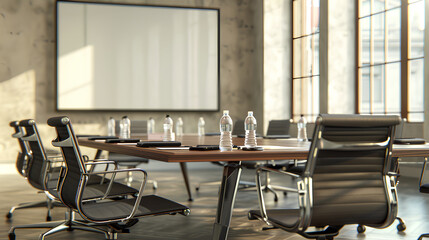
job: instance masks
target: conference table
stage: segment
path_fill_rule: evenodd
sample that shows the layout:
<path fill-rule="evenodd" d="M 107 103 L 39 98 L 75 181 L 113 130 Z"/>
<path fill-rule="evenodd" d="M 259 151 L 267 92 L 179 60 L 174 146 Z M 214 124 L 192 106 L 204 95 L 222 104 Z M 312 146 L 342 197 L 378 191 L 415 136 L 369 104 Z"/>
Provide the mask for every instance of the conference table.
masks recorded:
<path fill-rule="evenodd" d="M 106 143 L 103 141 L 96 141 L 83 138 L 78 138 L 79 145 L 92 148 L 134 156 L 152 159 L 165 162 L 174 163 L 207 162 L 222 162 L 226 163 L 224 167 L 222 176 L 215 221 L 213 226 L 212 239 L 226 239 L 227 237 L 236 195 L 241 174 L 241 161 L 248 161 L 281 160 L 287 159 L 306 160 L 311 142 L 299 142 L 295 139 L 267 139 L 257 138 L 258 146 L 264 146 L 264 151 L 246 151 L 238 149 L 226 152 L 222 152 L 218 150 L 204 151 L 192 151 L 187 149 L 167 148 L 148 148 L 138 147 L 134 144 Z M 429 144 L 409 145 L 403 145 L 393 144 L 392 157 L 425 157 L 429 156 Z M 175 139 L 181 142 L 183 146 L 210 145 L 219 145 L 219 136 L 206 136 L 186 135 Z M 244 138 L 233 138 L 233 144 L 239 146 L 244 146 Z M 147 137 L 141 137 L 141 141 L 147 141 Z"/>

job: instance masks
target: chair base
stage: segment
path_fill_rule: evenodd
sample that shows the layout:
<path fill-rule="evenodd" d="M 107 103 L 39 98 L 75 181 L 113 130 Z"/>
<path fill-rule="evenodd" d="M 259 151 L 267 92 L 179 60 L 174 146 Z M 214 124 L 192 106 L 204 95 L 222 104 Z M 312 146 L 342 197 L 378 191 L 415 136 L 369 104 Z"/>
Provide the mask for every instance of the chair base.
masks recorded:
<path fill-rule="evenodd" d="M 15 206 L 11 207 L 10 211 L 6 214 L 6 218 L 11 221 L 14 211 L 20 209 L 33 208 L 42 207 L 46 207 L 48 208 L 47 211 L 46 221 L 50 221 L 52 220 L 51 211 L 53 207 L 63 207 L 65 206 L 61 203 L 57 202 L 53 202 L 51 199 L 47 198 L 47 200 L 43 201 L 31 202 L 25 203 L 21 203 Z"/>
<path fill-rule="evenodd" d="M 96 226 L 95 224 L 77 220 L 75 220 L 75 213 L 69 209 L 66 213 L 66 221 L 59 221 L 47 222 L 32 224 L 23 225 L 15 226 L 11 227 L 8 234 L 9 236 L 9 240 L 15 240 L 16 236 L 15 231 L 17 229 L 40 228 L 52 228 L 44 233 L 40 235 L 39 239 L 44 240 L 46 236 L 59 232 L 67 230 L 68 231 L 76 230 L 80 230 L 94 232 L 104 234 L 106 239 L 113 240 L 117 239 L 117 233 L 112 231 L 106 230 Z"/>
<path fill-rule="evenodd" d="M 399 217 L 396 217 L 396 220 L 400 221 L 399 222 L 397 226 L 398 227 L 396 227 L 399 232 L 402 232 L 406 230 L 406 225 L 404 221 Z M 360 233 L 364 233 L 366 231 L 366 227 L 364 225 L 360 225 L 360 223 L 357 227 L 357 232 Z"/>

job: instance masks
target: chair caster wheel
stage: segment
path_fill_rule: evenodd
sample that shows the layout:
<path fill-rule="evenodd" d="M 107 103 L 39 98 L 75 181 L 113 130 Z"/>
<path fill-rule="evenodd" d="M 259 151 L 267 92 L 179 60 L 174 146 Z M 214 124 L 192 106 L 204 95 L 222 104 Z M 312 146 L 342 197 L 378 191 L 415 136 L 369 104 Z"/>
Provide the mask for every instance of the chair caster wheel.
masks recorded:
<path fill-rule="evenodd" d="M 11 214 L 10 212 L 6 214 L 6 218 L 9 219 L 13 218 L 12 217 L 12 212 Z"/>
<path fill-rule="evenodd" d="M 251 220 L 256 220 L 257 218 L 253 215 L 249 213 L 248 214 L 248 219 Z"/>
<path fill-rule="evenodd" d="M 283 193 L 284 196 L 287 196 L 288 193 L 285 191 Z"/>
<path fill-rule="evenodd" d="M 276 202 L 278 202 L 278 197 L 276 195 L 274 198 L 275 203 Z"/>
<path fill-rule="evenodd" d="M 358 233 L 364 233 L 366 231 L 366 227 L 362 225 L 358 225 L 357 230 Z"/>
<path fill-rule="evenodd" d="M 51 216 L 47 216 L 46 219 L 46 221 L 52 221 L 52 217 Z"/>
<path fill-rule="evenodd" d="M 15 240 L 16 238 L 16 237 L 15 233 L 9 233 L 8 237 L 9 235 L 9 240 Z"/>
<path fill-rule="evenodd" d="M 401 223 L 397 225 L 397 230 L 401 232 L 405 231 L 406 227 L 407 226 L 403 223 Z"/>
<path fill-rule="evenodd" d="M 198 192 L 199 191 L 199 187 L 197 187 L 194 189 Z"/>

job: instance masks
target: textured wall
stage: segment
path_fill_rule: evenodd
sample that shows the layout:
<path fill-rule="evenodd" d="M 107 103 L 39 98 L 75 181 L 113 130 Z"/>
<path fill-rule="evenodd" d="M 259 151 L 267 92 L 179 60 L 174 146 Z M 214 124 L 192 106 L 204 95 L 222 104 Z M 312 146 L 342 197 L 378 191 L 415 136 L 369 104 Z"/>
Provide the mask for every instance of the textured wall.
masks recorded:
<path fill-rule="evenodd" d="M 46 147 L 55 134 L 45 123 L 50 116 L 65 115 L 71 117 L 76 133 L 83 133 L 106 134 L 106 121 L 111 115 L 117 119 L 126 114 L 132 119 L 146 119 L 153 116 L 157 123 L 157 130 L 161 132 L 161 122 L 165 113 L 153 112 L 55 112 L 55 0 L 0 0 L 0 6 L 0 154 L 0 162 L 14 162 L 18 148 L 15 140 L 10 137 L 12 130 L 8 125 L 8 121 L 27 118 L 34 118 L 39 124 L 39 128 Z M 221 87 L 220 106 L 221 110 L 229 109 L 233 119 L 245 118 L 248 110 L 253 110 L 259 122 L 263 122 L 262 90 L 262 0 L 133 0 L 111 1 L 118 2 L 196 7 L 212 7 L 220 9 L 220 82 Z M 170 113 L 174 119 L 181 116 L 185 122 L 184 133 L 195 133 L 197 129 L 197 123 L 198 117 L 203 116 L 206 121 L 206 132 L 213 132 L 218 130 L 218 122 L 222 112 L 175 112 Z"/>
<path fill-rule="evenodd" d="M 291 52 L 292 48 L 291 44 L 291 9 L 292 1 L 276 0 L 264 1 L 264 117 L 265 129 L 267 129 L 269 120 L 278 119 L 289 119 L 291 111 Z"/>

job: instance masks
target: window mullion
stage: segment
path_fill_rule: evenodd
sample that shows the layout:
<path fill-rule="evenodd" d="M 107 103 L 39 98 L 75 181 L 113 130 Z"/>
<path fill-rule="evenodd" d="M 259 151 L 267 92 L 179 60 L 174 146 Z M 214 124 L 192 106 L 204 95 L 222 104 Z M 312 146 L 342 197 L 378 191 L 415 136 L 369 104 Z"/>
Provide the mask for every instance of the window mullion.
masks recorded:
<path fill-rule="evenodd" d="M 408 87 L 409 83 L 408 64 L 409 37 L 408 31 L 409 33 L 408 14 L 408 0 L 402 0 L 401 5 L 401 118 L 408 118 L 409 107 L 408 104 Z"/>

